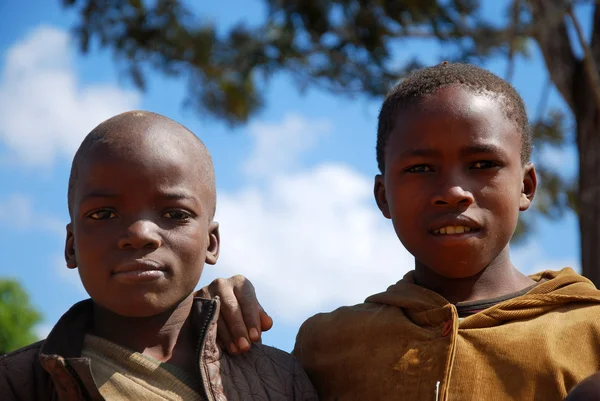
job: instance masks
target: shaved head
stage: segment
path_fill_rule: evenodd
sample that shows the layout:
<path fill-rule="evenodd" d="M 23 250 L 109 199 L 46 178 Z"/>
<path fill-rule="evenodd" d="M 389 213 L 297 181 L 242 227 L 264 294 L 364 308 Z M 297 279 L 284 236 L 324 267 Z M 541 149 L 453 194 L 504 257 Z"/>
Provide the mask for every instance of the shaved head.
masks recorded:
<path fill-rule="evenodd" d="M 138 154 L 141 146 L 156 148 L 165 152 L 175 152 L 181 155 L 183 160 L 189 160 L 189 171 L 198 171 L 203 186 L 207 189 L 208 197 L 208 206 L 211 210 L 211 220 L 214 215 L 216 204 L 216 190 L 214 170 L 212 159 L 208 150 L 200 139 L 184 126 L 162 115 L 144 111 L 132 111 L 117 115 L 101 123 L 86 136 L 75 155 L 72 164 L 68 187 L 68 199 L 69 215 L 73 216 L 75 190 L 82 164 L 86 162 L 94 152 L 100 149 L 126 157 L 135 158 Z"/>

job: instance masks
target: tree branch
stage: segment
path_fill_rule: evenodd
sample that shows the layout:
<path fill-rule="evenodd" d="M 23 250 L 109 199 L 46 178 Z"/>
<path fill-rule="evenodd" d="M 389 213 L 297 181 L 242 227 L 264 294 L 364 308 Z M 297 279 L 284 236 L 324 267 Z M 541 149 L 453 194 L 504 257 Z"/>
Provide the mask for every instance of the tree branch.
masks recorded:
<path fill-rule="evenodd" d="M 600 112 L 600 78 L 598 74 L 597 66 L 590 47 L 585 40 L 581 27 L 571 8 L 566 11 L 572 21 L 574 27 L 581 47 L 582 47 L 584 55 L 583 61 L 586 74 L 589 81 L 592 87 L 592 92 L 598 109 Z"/>
<path fill-rule="evenodd" d="M 553 82 L 571 109 L 575 112 L 575 100 L 573 94 L 573 87 L 575 73 L 577 65 L 577 60 L 573 52 L 564 20 L 564 16 L 567 10 L 567 6 L 563 0 L 529 0 L 532 7 L 532 15 L 535 22 L 535 31 L 534 36 L 542 52 L 547 67 Z"/>
<path fill-rule="evenodd" d="M 592 24 L 593 28 L 590 43 L 590 48 L 594 59 L 597 64 L 600 63 L 600 8 L 598 5 L 600 2 L 596 2 L 598 3 L 594 6 L 594 11 L 593 15 Z"/>

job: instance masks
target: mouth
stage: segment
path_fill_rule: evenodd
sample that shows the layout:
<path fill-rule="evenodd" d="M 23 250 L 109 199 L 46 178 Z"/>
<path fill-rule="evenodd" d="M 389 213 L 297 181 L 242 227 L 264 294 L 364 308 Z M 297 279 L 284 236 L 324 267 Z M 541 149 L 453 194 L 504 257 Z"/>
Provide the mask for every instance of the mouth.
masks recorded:
<path fill-rule="evenodd" d="M 113 271 L 112 276 L 119 281 L 125 282 L 127 283 L 145 281 L 154 281 L 165 277 L 168 269 L 162 264 L 156 261 L 148 259 L 136 259 L 134 260 L 120 265 Z"/>
<path fill-rule="evenodd" d="M 430 227 L 430 233 L 436 236 L 453 237 L 462 237 L 471 236 L 482 231 L 483 227 L 481 224 L 471 218 L 464 215 L 446 215 L 434 222 Z"/>
<path fill-rule="evenodd" d="M 467 233 L 476 232 L 479 230 L 466 226 L 462 226 L 458 225 L 460 226 L 445 226 L 438 229 L 436 229 L 432 231 L 434 235 L 457 235 Z"/>

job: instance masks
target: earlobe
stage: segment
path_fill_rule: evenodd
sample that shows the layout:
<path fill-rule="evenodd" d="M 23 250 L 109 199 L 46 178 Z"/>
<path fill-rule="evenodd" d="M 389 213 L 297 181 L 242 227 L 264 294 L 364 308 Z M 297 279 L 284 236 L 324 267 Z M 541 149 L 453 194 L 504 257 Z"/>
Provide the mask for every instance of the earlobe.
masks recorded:
<path fill-rule="evenodd" d="M 76 258 L 74 237 L 72 223 L 69 223 L 66 227 L 66 231 L 67 231 L 66 235 L 65 250 L 65 258 L 67 267 L 71 269 L 77 268 L 78 264 Z"/>
<path fill-rule="evenodd" d="M 208 239 L 205 262 L 212 265 L 216 264 L 219 255 L 220 245 L 220 238 L 219 227 L 218 223 L 213 221 L 209 224 Z"/>
<path fill-rule="evenodd" d="M 535 196 L 536 191 L 537 187 L 537 177 L 534 164 L 530 161 L 524 168 L 524 174 L 521 191 L 520 204 L 520 211 L 524 211 L 529 208 Z"/>
<path fill-rule="evenodd" d="M 389 219 L 391 218 L 390 210 L 389 209 L 389 205 L 387 201 L 386 192 L 384 182 L 384 176 L 380 174 L 375 176 L 374 189 L 374 194 L 376 202 L 380 210 L 385 217 Z"/>

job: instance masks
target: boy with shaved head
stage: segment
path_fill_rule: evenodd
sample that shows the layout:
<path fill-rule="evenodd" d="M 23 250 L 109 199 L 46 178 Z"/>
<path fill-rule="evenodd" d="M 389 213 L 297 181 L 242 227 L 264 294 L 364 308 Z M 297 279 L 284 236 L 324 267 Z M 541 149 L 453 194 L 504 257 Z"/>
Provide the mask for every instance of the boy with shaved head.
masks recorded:
<path fill-rule="evenodd" d="M 69 183 L 68 202 L 71 221 L 67 226 L 65 256 L 67 267 L 78 270 L 83 285 L 91 298 L 76 304 L 62 317 L 45 340 L 8 354 L 0 359 L 0 393 L 5 400 L 315 400 L 314 390 L 297 362 L 285 352 L 255 344 L 249 354 L 238 360 L 222 353 L 215 341 L 220 302 L 218 298 L 202 299 L 194 293 L 205 263 L 216 264 L 219 253 L 219 225 L 213 219 L 216 201 L 215 178 L 210 154 L 202 142 L 188 129 L 162 115 L 137 111 L 118 115 L 100 124 L 85 138 L 74 158 Z"/>

